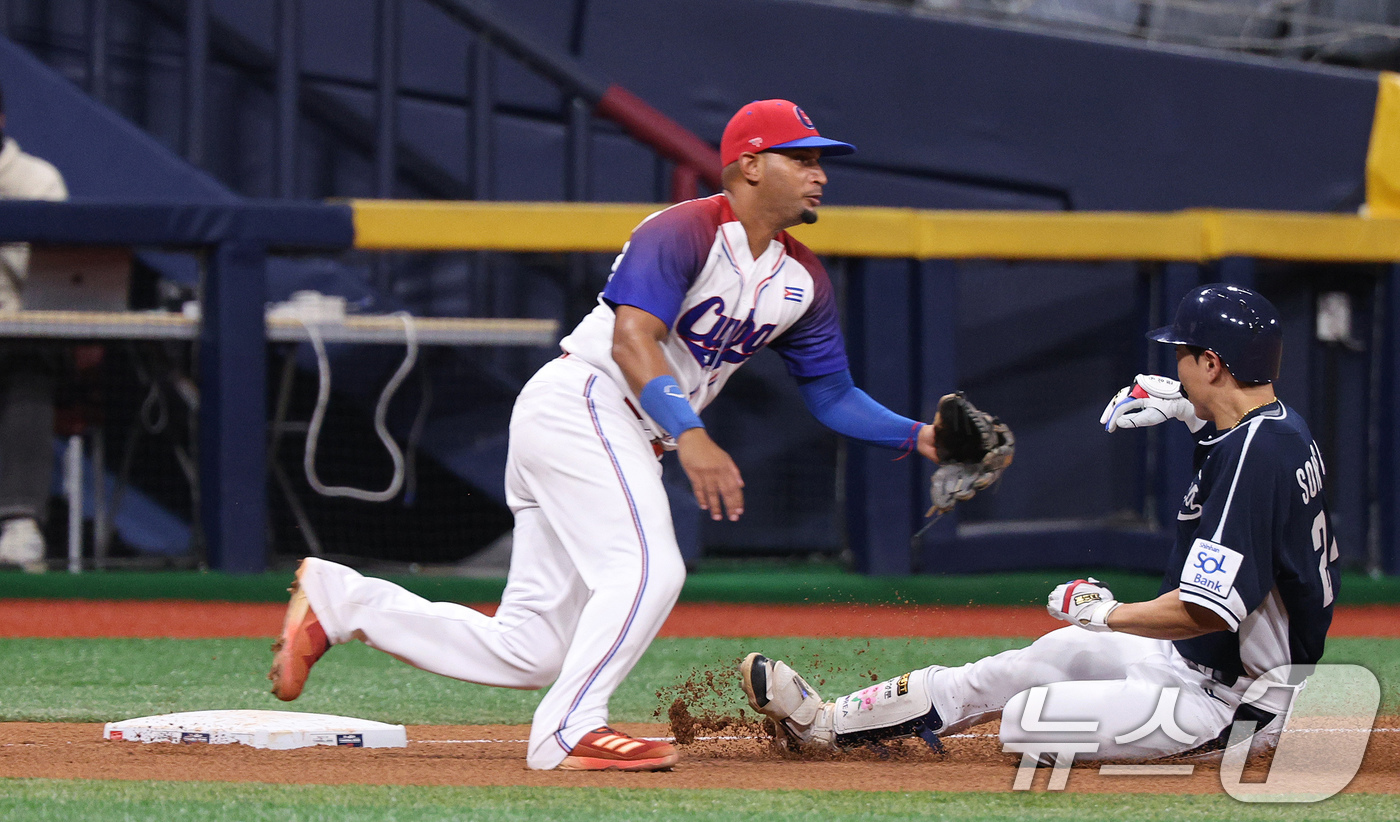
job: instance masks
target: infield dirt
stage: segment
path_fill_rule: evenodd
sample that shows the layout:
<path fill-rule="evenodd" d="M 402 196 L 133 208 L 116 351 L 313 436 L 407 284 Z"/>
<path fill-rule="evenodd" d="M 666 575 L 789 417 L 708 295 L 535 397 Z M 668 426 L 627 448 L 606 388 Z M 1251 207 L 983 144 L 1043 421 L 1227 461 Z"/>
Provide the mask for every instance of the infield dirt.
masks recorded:
<path fill-rule="evenodd" d="M 240 745 L 149 743 L 103 741 L 101 724 L 53 723 L 0 723 L 0 777 L 251 782 L 311 784 L 590 786 L 669 788 L 725 788 L 900 791 L 1011 791 L 1018 758 L 1002 753 L 992 726 L 982 726 L 978 735 L 945 740 L 946 754 L 935 754 L 918 741 L 908 740 L 881 753 L 862 751 L 815 761 L 790 758 L 760 738 L 726 739 L 703 738 L 682 747 L 682 762 L 671 772 L 649 773 L 530 771 L 524 766 L 527 726 L 408 726 L 409 746 L 402 749 L 309 748 L 287 751 L 258 750 Z M 1222 793 L 1218 768 L 1199 764 L 1191 776 L 1102 776 L 1092 764 L 1074 768 L 1067 785 L 1068 792 L 1105 793 Z M 1345 792 L 1400 793 L 1400 733 L 1373 733 L 1362 769 Z M 622 724 L 618 728 L 633 735 L 668 736 L 666 724 Z M 1039 769 L 1032 790 L 1044 792 L 1051 771 Z M 1377 727 L 1400 728 L 1400 717 L 1382 717 Z"/>

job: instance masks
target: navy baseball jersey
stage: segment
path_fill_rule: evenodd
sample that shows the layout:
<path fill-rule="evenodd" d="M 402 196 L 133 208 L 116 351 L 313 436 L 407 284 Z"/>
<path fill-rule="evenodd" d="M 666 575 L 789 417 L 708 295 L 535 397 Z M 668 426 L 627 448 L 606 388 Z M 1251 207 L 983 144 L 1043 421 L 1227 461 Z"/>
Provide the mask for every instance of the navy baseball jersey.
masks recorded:
<path fill-rule="evenodd" d="M 1199 441 L 1195 456 L 1197 472 L 1178 513 L 1178 533 L 1161 592 L 1179 587 L 1182 601 L 1205 607 L 1219 615 L 1232 629 L 1174 642 L 1179 652 L 1189 660 L 1230 675 L 1256 678 L 1281 664 L 1310 665 L 1321 658 L 1338 588 L 1338 548 L 1328 515 L 1322 482 L 1326 467 L 1302 417 L 1277 400 L 1251 412 L 1234 428 Z"/>

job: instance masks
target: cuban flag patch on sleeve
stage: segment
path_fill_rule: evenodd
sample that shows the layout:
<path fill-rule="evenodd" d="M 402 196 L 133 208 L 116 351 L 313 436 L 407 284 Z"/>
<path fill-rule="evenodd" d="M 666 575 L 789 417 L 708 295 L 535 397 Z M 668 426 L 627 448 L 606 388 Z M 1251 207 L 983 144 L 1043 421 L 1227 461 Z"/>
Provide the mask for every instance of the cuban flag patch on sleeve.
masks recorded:
<path fill-rule="evenodd" d="M 784 291 L 784 300 L 802 302 L 804 294 L 802 287 L 785 286 Z"/>
<path fill-rule="evenodd" d="M 1198 538 L 1192 546 L 1182 572 L 1181 583 L 1202 592 L 1210 593 L 1223 600 L 1228 599 L 1244 559 L 1243 555 L 1223 545 Z"/>

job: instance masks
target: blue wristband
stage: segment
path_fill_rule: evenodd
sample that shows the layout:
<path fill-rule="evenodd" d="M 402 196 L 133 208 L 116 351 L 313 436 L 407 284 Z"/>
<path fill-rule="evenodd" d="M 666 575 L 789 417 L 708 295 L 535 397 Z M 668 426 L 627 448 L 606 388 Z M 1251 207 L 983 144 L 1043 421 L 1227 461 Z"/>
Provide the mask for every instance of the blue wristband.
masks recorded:
<path fill-rule="evenodd" d="M 639 398 L 643 408 L 671 437 L 677 437 L 686 430 L 693 428 L 704 428 L 704 425 L 691 407 L 682 390 L 671 375 L 663 375 L 655 378 L 646 384 Z"/>

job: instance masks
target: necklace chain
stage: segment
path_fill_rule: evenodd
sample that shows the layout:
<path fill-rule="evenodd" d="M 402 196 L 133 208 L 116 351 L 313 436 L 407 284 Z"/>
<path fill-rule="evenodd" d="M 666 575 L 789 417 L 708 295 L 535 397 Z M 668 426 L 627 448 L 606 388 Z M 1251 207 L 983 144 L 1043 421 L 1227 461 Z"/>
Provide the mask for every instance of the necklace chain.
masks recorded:
<path fill-rule="evenodd" d="M 1259 404 L 1245 411 L 1240 417 L 1235 426 L 1246 417 L 1254 411 L 1276 402 L 1278 398 L 1275 398 Z"/>

